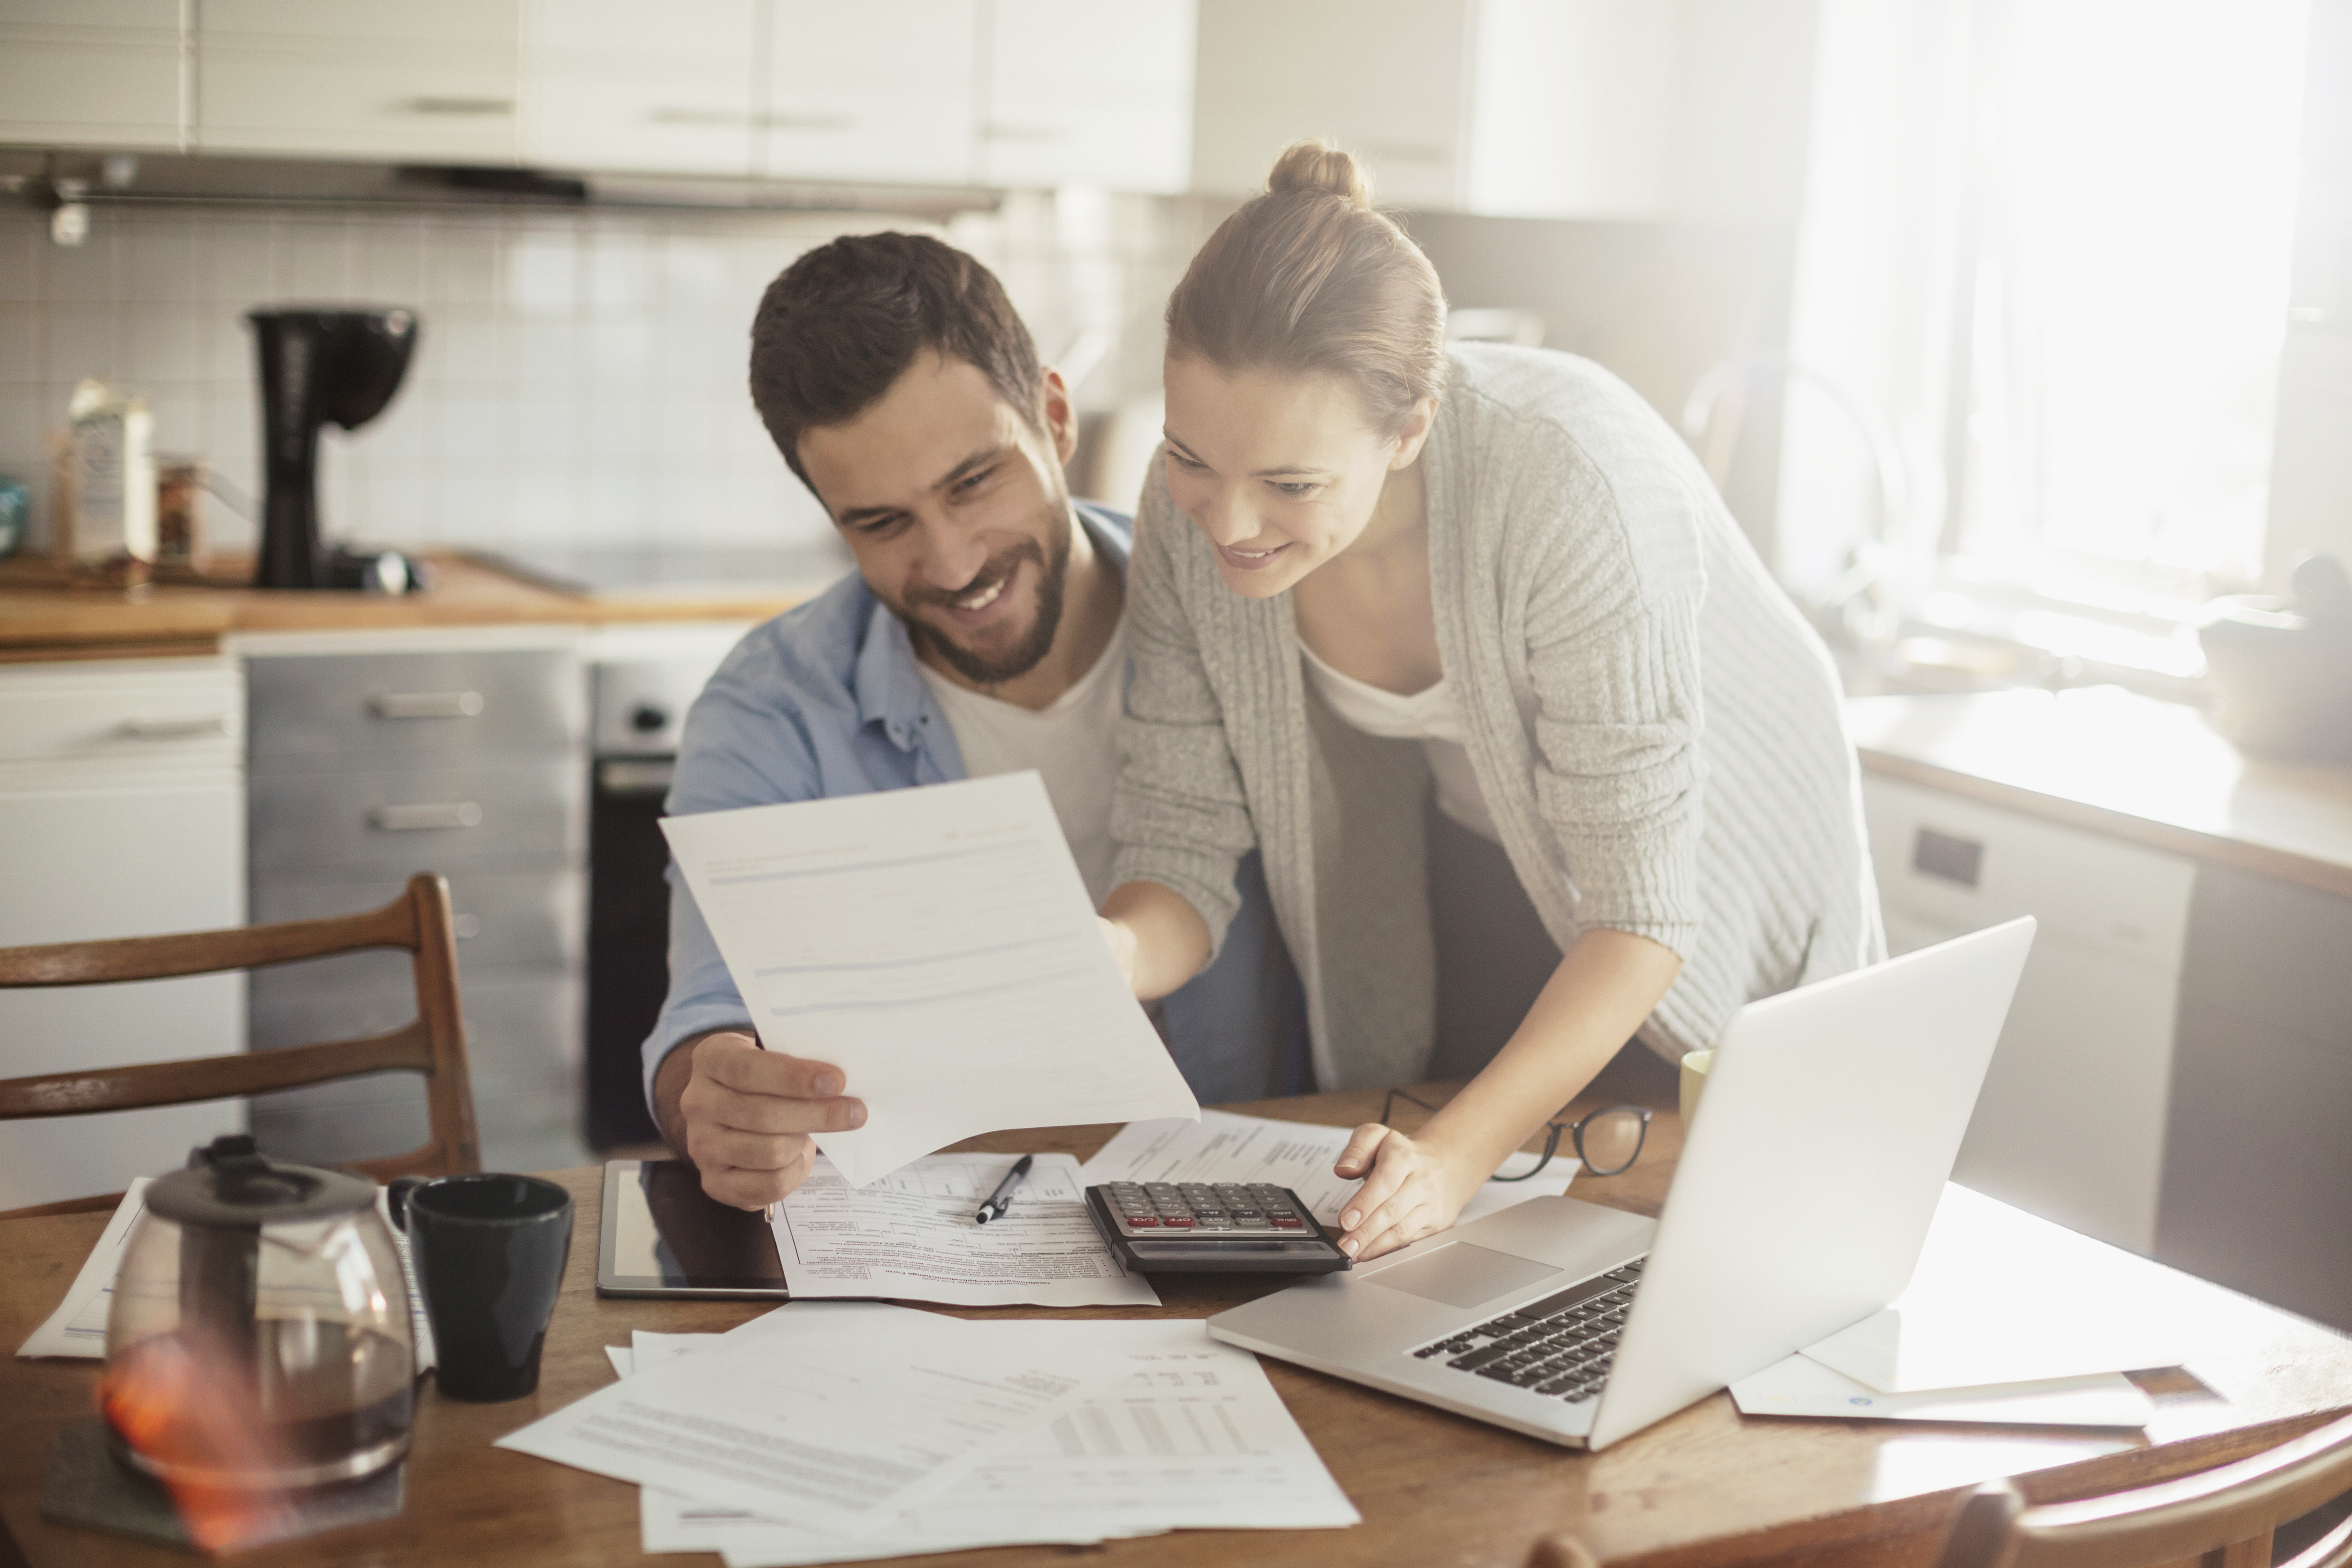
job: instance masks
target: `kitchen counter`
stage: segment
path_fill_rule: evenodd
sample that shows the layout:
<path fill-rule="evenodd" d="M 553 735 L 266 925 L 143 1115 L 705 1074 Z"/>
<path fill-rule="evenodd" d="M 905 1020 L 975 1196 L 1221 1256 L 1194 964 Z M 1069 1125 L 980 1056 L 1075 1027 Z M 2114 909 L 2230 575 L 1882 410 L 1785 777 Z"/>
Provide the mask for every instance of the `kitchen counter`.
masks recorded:
<path fill-rule="evenodd" d="M 2019 689 L 1956 696 L 1898 696 L 1859 699 L 1847 704 L 1848 723 L 1866 772 L 1935 787 L 2042 818 L 2352 898 L 2352 763 L 2285 763 L 2249 756 L 2218 733 L 2197 710 L 2102 686 L 2058 692 Z"/>
<path fill-rule="evenodd" d="M 636 589 L 623 595 L 564 593 L 469 556 L 452 552 L 424 555 L 434 574 L 433 587 L 422 594 L 389 598 L 353 592 L 262 591 L 241 587 L 154 584 L 128 590 L 61 588 L 26 584 L 0 562 L 0 662 L 213 654 L 224 636 L 239 632 L 379 629 L 542 624 L 594 626 L 656 622 L 765 619 L 814 594 L 824 584 L 764 584 L 740 588 Z"/>

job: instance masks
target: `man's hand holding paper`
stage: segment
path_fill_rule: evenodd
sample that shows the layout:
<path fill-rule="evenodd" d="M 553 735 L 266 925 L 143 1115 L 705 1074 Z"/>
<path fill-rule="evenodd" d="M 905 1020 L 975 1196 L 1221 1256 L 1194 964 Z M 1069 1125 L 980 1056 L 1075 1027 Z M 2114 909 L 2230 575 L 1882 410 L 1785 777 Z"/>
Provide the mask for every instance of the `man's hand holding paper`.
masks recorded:
<path fill-rule="evenodd" d="M 783 1199 L 808 1177 L 816 1151 L 814 1134 L 856 1130 L 868 1115 L 863 1101 L 842 1095 L 844 1079 L 838 1067 L 763 1049 L 752 1037 L 740 1030 L 719 1030 L 689 1042 L 669 1055 L 656 1080 L 655 1100 L 665 1137 L 696 1164 L 706 1194 L 720 1202 L 754 1212 Z"/>
<path fill-rule="evenodd" d="M 668 818 L 663 825 L 680 868 L 763 1038 L 805 1068 L 832 1068 L 866 1113 L 863 1126 L 769 1130 L 713 1120 L 713 1156 L 741 1173 L 747 1196 L 792 1168 L 735 1163 L 728 1149 L 756 1162 L 779 1152 L 762 1140 L 807 1136 L 856 1187 L 963 1137 L 1013 1127 L 1198 1116 L 1199 1106 L 1117 969 L 1038 775 L 1028 772 L 925 788 Z M 730 1103 L 753 1122 L 801 1114 L 759 1104 L 744 1075 L 710 1088 L 740 1096 Z"/>

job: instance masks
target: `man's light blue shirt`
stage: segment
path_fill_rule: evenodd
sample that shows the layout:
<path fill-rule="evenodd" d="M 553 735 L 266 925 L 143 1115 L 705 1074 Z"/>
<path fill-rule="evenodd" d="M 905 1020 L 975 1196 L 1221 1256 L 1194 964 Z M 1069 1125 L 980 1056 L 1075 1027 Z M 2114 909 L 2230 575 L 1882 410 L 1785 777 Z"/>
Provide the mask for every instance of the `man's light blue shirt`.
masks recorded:
<path fill-rule="evenodd" d="M 815 799 L 961 780 L 966 771 L 952 729 L 921 678 L 907 629 L 854 572 L 819 596 L 752 630 L 727 657 L 689 710 L 667 810 L 677 815 Z M 1214 964 L 1162 1002 L 1160 1022 L 1173 1058 L 1204 1104 L 1261 1098 L 1301 1089 L 1304 1025 L 1296 976 L 1275 922 L 1255 852 L 1236 873 L 1243 904 Z M 748 1010 L 690 894 L 672 863 L 668 995 L 643 1053 L 647 1097 L 660 1061 L 682 1040 L 721 1027 L 751 1027 Z M 1130 521 L 1104 508 L 1075 503 L 1095 545 L 1123 572 L 1130 551 Z"/>

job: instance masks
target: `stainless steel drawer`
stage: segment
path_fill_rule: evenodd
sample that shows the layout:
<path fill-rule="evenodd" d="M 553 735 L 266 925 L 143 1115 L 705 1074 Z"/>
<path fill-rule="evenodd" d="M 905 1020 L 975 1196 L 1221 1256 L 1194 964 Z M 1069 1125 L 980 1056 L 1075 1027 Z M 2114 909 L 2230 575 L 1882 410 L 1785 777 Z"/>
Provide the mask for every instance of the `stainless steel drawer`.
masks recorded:
<path fill-rule="evenodd" d="M 249 782 L 249 852 L 257 884 L 270 871 L 308 868 L 378 868 L 387 871 L 450 870 L 466 863 L 497 859 L 577 860 L 584 847 L 586 783 L 584 769 L 567 760 L 509 767 L 302 773 L 252 778 Z"/>
<path fill-rule="evenodd" d="M 575 870 L 490 873 L 461 867 L 448 874 L 461 980 L 479 973 L 518 969 L 573 970 L 581 959 L 586 894 L 584 874 Z M 404 951 L 376 951 L 254 971 L 255 995 L 295 994 L 304 991 L 387 992 L 405 996 L 413 994 L 412 961 Z M 257 924 L 359 913 L 379 907 L 403 891 L 404 877 L 376 881 L 259 881 L 251 891 L 252 920 Z"/>
<path fill-rule="evenodd" d="M 255 658 L 247 663 L 250 754 L 260 770 L 278 765 L 347 767 L 495 753 L 573 752 L 584 745 L 587 724 L 584 670 L 572 654 L 543 650 L 492 650 Z"/>

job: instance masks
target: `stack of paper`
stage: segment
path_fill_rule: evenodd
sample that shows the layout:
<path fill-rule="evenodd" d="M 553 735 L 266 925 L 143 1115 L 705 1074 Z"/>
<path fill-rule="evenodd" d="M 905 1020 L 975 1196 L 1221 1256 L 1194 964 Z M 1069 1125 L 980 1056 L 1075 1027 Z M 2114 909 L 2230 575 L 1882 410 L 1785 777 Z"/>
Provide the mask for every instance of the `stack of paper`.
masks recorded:
<path fill-rule="evenodd" d="M 1121 1182 L 1265 1183 L 1292 1189 L 1321 1224 L 1335 1226 L 1345 1202 L 1361 1184 L 1337 1176 L 1332 1169 L 1353 1129 L 1284 1121 L 1205 1110 L 1195 1120 L 1139 1121 L 1126 1126 L 1079 1172 L 1085 1185 Z M 1486 1184 L 1462 1212 L 1456 1223 L 1470 1221 L 1535 1196 L 1565 1194 L 1578 1165 L 1572 1157 L 1560 1156 L 1534 1178 Z M 1522 1152 L 1509 1157 L 1499 1173 L 1513 1177 L 1534 1168 L 1538 1156 Z"/>
<path fill-rule="evenodd" d="M 982 1226 L 973 1217 L 1016 1162 L 1013 1155 L 935 1155 L 918 1160 L 863 1187 L 854 1187 L 821 1155 L 803 1184 L 771 1212 L 779 1258 L 793 1299 L 877 1298 L 976 1306 L 1159 1305 L 1160 1298 L 1146 1279 L 1127 1271 L 1087 1214 L 1078 1164 L 1069 1154 L 1038 1153 L 1003 1219 Z"/>
<path fill-rule="evenodd" d="M 722 1336 L 637 1334 L 631 1348 L 608 1352 L 624 1381 L 504 1440 L 503 1445 L 639 1483 L 646 1552 L 720 1552 L 730 1568 L 772 1568 L 1021 1543 L 1084 1543 L 1183 1528 L 1329 1528 L 1360 1521 L 1250 1354 L 1211 1341 L 1194 1321 L 964 1322 L 885 1305 L 793 1304 Z M 952 1350 L 967 1389 L 898 1376 L 888 1392 L 875 1382 L 859 1402 L 835 1391 L 878 1375 L 842 1369 L 900 1364 Z M 877 1487 L 811 1504 L 782 1466 L 904 1481 L 885 1497 Z M 691 1451 L 674 1458 L 648 1451 L 690 1428 Z M 966 1430 L 975 1415 L 992 1429 L 975 1441 Z M 1005 1397 L 1024 1405 L 1020 1416 L 1002 1420 Z"/>
<path fill-rule="evenodd" d="M 1960 1186 L 1948 1185 L 1911 1283 L 1895 1302 L 1732 1387 L 1735 1400 L 1746 1413 L 2105 1426 L 2143 1426 L 2153 1415 L 2153 1403 L 2124 1373 L 2173 1366 L 2230 1345 L 2229 1298 L 2149 1260 L 2090 1239 Z"/>

